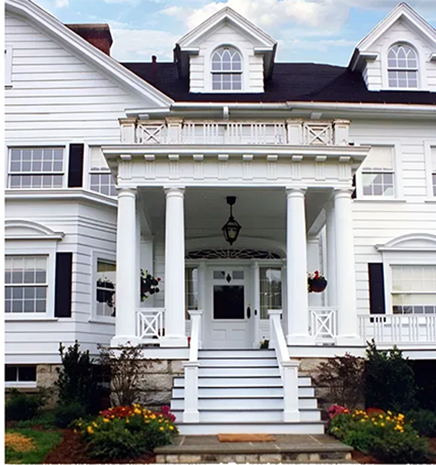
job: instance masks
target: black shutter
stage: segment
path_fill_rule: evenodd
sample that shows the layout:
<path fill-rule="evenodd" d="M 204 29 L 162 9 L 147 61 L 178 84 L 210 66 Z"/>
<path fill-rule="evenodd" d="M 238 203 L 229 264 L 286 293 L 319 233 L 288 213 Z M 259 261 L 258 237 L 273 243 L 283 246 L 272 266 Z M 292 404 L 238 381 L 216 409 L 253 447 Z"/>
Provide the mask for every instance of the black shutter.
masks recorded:
<path fill-rule="evenodd" d="M 386 314 L 385 305 L 384 282 L 383 263 L 368 263 L 369 288 L 370 304 L 370 314 Z"/>
<path fill-rule="evenodd" d="M 83 166 L 84 144 L 70 144 L 69 149 L 69 159 L 68 182 L 68 187 L 72 188 L 77 187 L 83 187 Z"/>
<path fill-rule="evenodd" d="M 55 317 L 65 318 L 71 317 L 71 305 L 72 283 L 72 252 L 68 252 L 64 253 L 56 253 L 56 267 L 55 290 Z"/>

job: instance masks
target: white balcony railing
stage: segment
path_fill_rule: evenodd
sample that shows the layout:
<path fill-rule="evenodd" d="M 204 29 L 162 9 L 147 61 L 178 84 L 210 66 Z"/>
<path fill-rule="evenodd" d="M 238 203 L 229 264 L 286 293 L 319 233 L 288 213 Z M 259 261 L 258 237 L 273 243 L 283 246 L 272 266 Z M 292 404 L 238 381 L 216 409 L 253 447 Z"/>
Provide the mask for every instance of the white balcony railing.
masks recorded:
<path fill-rule="evenodd" d="M 359 316 L 359 329 L 360 335 L 366 342 L 374 339 L 376 343 L 397 344 L 407 344 L 436 343 L 436 315 L 394 315 L 363 315 Z"/>
<path fill-rule="evenodd" d="M 138 120 L 134 118 L 120 119 L 121 129 L 121 142 L 143 144 L 171 144 L 256 145 L 312 145 L 319 146 L 348 145 L 348 137 L 349 121 L 340 120 L 328 121 L 316 121 L 290 120 L 255 122 L 251 121 L 184 121 L 180 120 L 174 121 L 152 121 Z"/>
<path fill-rule="evenodd" d="M 337 309 L 330 307 L 309 307 L 310 335 L 315 338 L 315 342 L 334 342 L 337 335 Z"/>
<path fill-rule="evenodd" d="M 137 319 L 137 336 L 141 343 L 159 343 L 161 338 L 164 336 L 164 319 L 165 309 L 161 308 L 141 308 L 136 311 Z"/>

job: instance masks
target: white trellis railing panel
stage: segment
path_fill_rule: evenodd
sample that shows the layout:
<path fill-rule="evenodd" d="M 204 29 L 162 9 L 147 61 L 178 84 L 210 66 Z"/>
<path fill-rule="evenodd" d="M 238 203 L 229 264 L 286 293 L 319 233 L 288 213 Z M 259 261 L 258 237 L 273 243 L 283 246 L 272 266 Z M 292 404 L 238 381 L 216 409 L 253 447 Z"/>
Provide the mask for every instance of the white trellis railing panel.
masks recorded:
<path fill-rule="evenodd" d="M 136 131 L 136 142 L 142 144 L 161 144 L 165 143 L 167 129 L 165 124 L 138 124 Z"/>
<path fill-rule="evenodd" d="M 303 125 L 303 145 L 334 145 L 334 138 L 333 127 L 332 123 L 308 123 L 304 122 Z"/>
<path fill-rule="evenodd" d="M 159 342 L 164 335 L 164 319 L 165 309 L 161 308 L 142 308 L 137 310 L 137 336 L 141 342 Z"/>
<path fill-rule="evenodd" d="M 359 329 L 360 335 L 366 342 L 374 339 L 376 343 L 397 344 L 411 344 L 436 343 L 436 315 L 432 314 L 424 315 L 388 315 L 359 315 Z"/>
<path fill-rule="evenodd" d="M 319 307 L 315 308 L 309 308 L 310 324 L 310 335 L 315 338 L 315 341 L 334 341 L 337 335 L 337 309 L 330 307 Z"/>

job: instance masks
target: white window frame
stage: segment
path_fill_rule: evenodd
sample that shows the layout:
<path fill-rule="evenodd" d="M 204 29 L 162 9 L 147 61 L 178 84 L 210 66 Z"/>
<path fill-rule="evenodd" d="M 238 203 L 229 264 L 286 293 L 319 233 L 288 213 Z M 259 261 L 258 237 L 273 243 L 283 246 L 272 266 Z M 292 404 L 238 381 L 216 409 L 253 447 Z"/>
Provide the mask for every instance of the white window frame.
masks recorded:
<path fill-rule="evenodd" d="M 91 298 L 92 300 L 90 322 L 96 322 L 112 324 L 114 325 L 116 319 L 115 317 L 99 315 L 97 313 L 97 301 L 96 297 L 97 293 L 97 283 L 98 261 L 103 261 L 116 263 L 116 254 L 108 252 L 102 252 L 92 251 L 92 262 L 91 285 Z M 115 284 L 115 294 L 116 292 L 116 282 Z M 139 282 L 139 276 L 138 279 Z"/>
<path fill-rule="evenodd" d="M 408 43 L 404 43 L 400 42 L 401 43 L 396 43 L 391 46 L 388 51 L 387 60 L 388 84 L 390 89 L 394 90 L 403 89 L 411 90 L 413 89 L 417 90 L 420 86 L 419 71 L 420 71 L 419 64 L 419 55 L 416 49 Z M 415 53 L 417 65 L 415 68 L 407 67 L 403 68 L 399 67 L 394 68 L 389 66 L 389 54 L 392 49 L 397 46 L 399 47 L 408 48 L 414 53 Z M 394 87 L 390 85 L 389 80 L 389 71 L 400 72 L 402 71 L 407 73 L 410 72 L 414 72 L 416 77 L 416 87 L 408 87 L 410 86 L 402 87 Z"/>
<path fill-rule="evenodd" d="M 18 241 L 8 240 L 5 249 L 5 256 L 43 256 L 47 258 L 47 272 L 46 276 L 47 286 L 47 291 L 46 310 L 44 313 L 40 312 L 36 313 L 4 313 L 6 321 L 15 321 L 26 320 L 30 321 L 41 320 L 57 320 L 54 315 L 55 289 L 55 272 L 56 250 L 56 241 L 44 241 L 44 246 L 42 246 L 41 241 L 20 241 L 21 245 Z"/>
<path fill-rule="evenodd" d="M 85 175 L 84 184 L 84 188 L 96 194 L 101 195 L 107 198 L 116 199 L 117 195 L 113 196 L 102 193 L 91 189 L 91 182 L 92 174 L 112 174 L 109 168 L 104 171 L 91 171 L 91 149 L 96 147 L 100 149 L 100 145 L 95 144 L 91 145 L 84 144 L 84 171 Z M 114 179 L 115 187 L 116 185 L 116 180 Z"/>
<path fill-rule="evenodd" d="M 425 166 L 426 170 L 427 192 L 427 196 L 429 201 L 436 201 L 436 196 L 434 192 L 433 181 L 433 174 L 436 174 L 436 171 L 433 171 L 432 152 L 434 150 L 436 150 L 436 140 L 432 141 L 424 141 Z"/>
<path fill-rule="evenodd" d="M 31 190 L 36 192 L 41 191 L 55 191 L 59 189 L 63 189 L 68 187 L 68 178 L 69 156 L 69 147 L 70 143 L 59 142 L 59 143 L 44 144 L 36 143 L 28 143 L 8 145 L 7 150 L 5 177 L 5 183 L 6 189 L 16 192 Z M 33 187 L 23 187 L 19 188 L 13 187 L 9 187 L 9 182 L 12 175 L 28 174 L 31 175 L 45 174 L 44 172 L 39 173 L 35 172 L 25 172 L 21 173 L 17 172 L 11 173 L 11 151 L 14 149 L 38 149 L 38 148 L 42 149 L 47 148 L 63 148 L 63 171 L 61 172 L 45 173 L 46 174 L 62 174 L 62 186 L 58 187 L 43 187 L 39 188 Z"/>
<path fill-rule="evenodd" d="M 243 57 L 239 50 L 232 46 L 222 46 L 217 48 L 212 52 L 211 59 L 211 63 L 210 70 L 212 82 L 212 90 L 215 92 L 225 92 L 229 91 L 236 92 L 241 92 L 243 89 L 243 67 L 244 69 Z M 241 70 L 213 70 L 213 58 L 216 53 L 220 50 L 227 50 L 231 51 L 232 50 L 238 54 L 241 60 Z M 214 75 L 228 75 L 232 76 L 236 75 L 240 76 L 241 88 L 239 89 L 213 89 L 213 79 Z"/>
<path fill-rule="evenodd" d="M 5 55 L 4 59 L 5 73 L 5 78 L 4 85 L 9 88 L 12 87 L 12 65 L 13 49 L 12 45 L 5 45 L 4 50 Z"/>
<path fill-rule="evenodd" d="M 17 375 L 18 373 L 18 369 L 21 367 L 35 367 L 35 372 L 36 370 L 35 377 L 35 381 L 21 381 L 17 380 L 13 381 L 5 381 L 5 387 L 8 388 L 18 387 L 19 388 L 36 388 L 37 386 L 37 377 L 38 379 L 37 365 L 31 364 L 16 364 L 6 363 L 5 366 L 7 365 L 18 368 L 17 369 Z"/>
<path fill-rule="evenodd" d="M 204 57 L 204 92 L 211 93 L 244 93 L 249 92 L 250 87 L 248 57 L 245 52 L 244 45 L 235 40 L 234 42 L 230 43 L 212 44 L 201 53 Z M 242 86 L 240 90 L 214 90 L 212 83 L 212 57 L 215 51 L 223 47 L 227 47 L 235 49 L 241 55 L 242 61 Z"/>
<path fill-rule="evenodd" d="M 282 265 L 279 261 L 275 264 L 265 264 L 261 261 L 258 261 L 257 264 L 259 268 L 259 281 L 258 285 L 259 293 L 258 299 L 259 297 L 259 321 L 266 321 L 269 319 L 268 315 L 264 318 L 262 318 L 262 310 L 260 306 L 261 302 L 261 269 L 273 269 L 280 270 L 281 274 L 281 305 L 280 310 L 283 310 L 284 302 L 284 282 L 286 279 L 284 267 Z"/>
<path fill-rule="evenodd" d="M 380 202 L 381 201 L 385 202 L 403 200 L 402 152 L 400 143 L 396 143 L 390 144 L 374 142 L 365 142 L 359 141 L 359 145 L 368 145 L 376 147 L 391 147 L 393 155 L 393 171 L 394 195 L 390 196 L 386 196 L 382 195 L 378 196 L 372 195 L 364 195 L 363 190 L 363 178 L 362 174 L 374 172 L 387 173 L 391 171 L 365 170 L 362 164 L 356 172 L 356 201 L 368 200 Z"/>

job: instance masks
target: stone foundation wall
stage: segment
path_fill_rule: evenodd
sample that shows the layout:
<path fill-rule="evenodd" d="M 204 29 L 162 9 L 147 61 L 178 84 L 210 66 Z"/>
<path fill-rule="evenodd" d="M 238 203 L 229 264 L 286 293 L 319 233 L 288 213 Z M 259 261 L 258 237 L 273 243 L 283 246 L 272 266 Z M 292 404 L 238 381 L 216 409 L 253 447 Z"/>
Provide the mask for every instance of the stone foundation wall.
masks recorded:
<path fill-rule="evenodd" d="M 163 360 L 157 359 L 155 360 L 144 360 L 143 375 L 140 384 L 141 395 L 140 396 L 140 403 L 147 406 L 155 408 L 170 404 L 174 376 L 182 376 L 184 372 L 182 360 Z"/>

